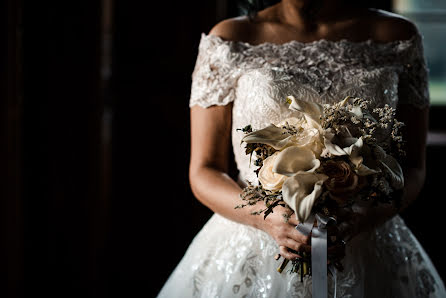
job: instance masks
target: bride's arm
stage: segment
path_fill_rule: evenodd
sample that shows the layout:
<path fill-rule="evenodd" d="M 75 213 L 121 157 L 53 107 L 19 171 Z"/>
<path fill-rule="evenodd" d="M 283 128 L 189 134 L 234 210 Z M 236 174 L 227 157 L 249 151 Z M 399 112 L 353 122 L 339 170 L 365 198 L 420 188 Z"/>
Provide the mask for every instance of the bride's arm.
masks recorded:
<path fill-rule="evenodd" d="M 240 223 L 258 227 L 257 217 L 247 215 L 252 209 L 252 207 L 240 210 L 234 211 L 234 207 L 240 203 L 238 197 L 241 192 L 240 186 L 227 175 L 228 169 L 229 147 L 231 127 L 231 104 L 224 106 L 215 106 L 205 109 L 197 106 L 191 108 L 191 155 L 189 173 L 190 182 L 192 190 L 197 199 L 206 206 L 215 212 Z"/>
<path fill-rule="evenodd" d="M 295 250 L 309 250 L 309 246 L 305 245 L 308 241 L 308 237 L 303 236 L 294 227 L 298 224 L 293 217 L 287 224 L 283 219 L 282 210 L 272 213 L 264 221 L 263 216 L 254 216 L 249 213 L 259 210 L 262 206 L 249 206 L 239 209 L 235 209 L 235 205 L 240 205 L 241 201 L 239 197 L 242 191 L 239 185 L 228 176 L 228 161 L 230 152 L 232 103 L 224 106 L 214 106 L 207 108 L 197 106 L 191 107 L 191 154 L 189 174 L 192 191 L 198 200 L 213 211 L 231 220 L 263 230 L 272 236 L 280 246 L 280 251 L 283 256 L 291 259 L 297 256 L 287 251 L 286 246 Z"/>
<path fill-rule="evenodd" d="M 405 149 L 406 153 L 406 157 L 403 159 L 402 164 L 405 181 L 402 197 L 402 205 L 399 212 L 408 207 L 418 196 L 424 184 L 426 171 L 425 165 L 426 163 L 426 146 L 428 126 L 429 107 L 421 109 L 411 105 L 403 104 L 398 107 L 396 116 L 398 120 L 403 122 L 405 126 L 403 129 L 403 139 L 406 143 Z"/>

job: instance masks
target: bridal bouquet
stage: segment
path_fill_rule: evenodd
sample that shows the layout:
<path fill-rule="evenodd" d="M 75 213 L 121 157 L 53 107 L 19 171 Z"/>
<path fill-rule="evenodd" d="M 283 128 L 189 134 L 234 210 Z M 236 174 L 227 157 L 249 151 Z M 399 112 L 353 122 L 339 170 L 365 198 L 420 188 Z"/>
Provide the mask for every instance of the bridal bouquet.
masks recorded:
<path fill-rule="evenodd" d="M 255 153 L 255 170 L 259 181 L 258 185 L 249 184 L 243 191 L 241 197 L 244 202 L 235 208 L 241 208 L 263 201 L 265 208 L 252 213 L 258 215 L 263 214 L 265 218 L 278 206 L 287 207 L 290 212 L 284 215 L 287 219 L 294 213 L 300 223 L 307 223 L 311 230 L 315 222 L 336 222 L 339 209 L 351 206 L 359 201 L 369 201 L 373 204 L 384 203 L 394 203 L 392 193 L 403 188 L 404 183 L 403 172 L 396 158 L 404 154 L 400 130 L 403 124 L 395 119 L 395 110 L 387 105 L 373 109 L 369 108 L 370 102 L 362 99 L 349 97 L 333 105 L 322 105 L 297 99 L 290 95 L 287 99 L 290 109 L 296 112 L 295 117 L 290 117 L 281 123 L 273 124 L 258 130 L 253 130 L 250 125 L 242 129 L 245 134 L 242 140 L 246 145 L 246 153 L 252 157 Z M 293 261 L 292 272 L 300 272 L 301 276 L 311 275 L 310 255 L 298 253 L 303 257 Z M 328 262 L 342 270 L 339 260 L 328 257 Z M 278 270 L 283 270 L 284 264 Z"/>

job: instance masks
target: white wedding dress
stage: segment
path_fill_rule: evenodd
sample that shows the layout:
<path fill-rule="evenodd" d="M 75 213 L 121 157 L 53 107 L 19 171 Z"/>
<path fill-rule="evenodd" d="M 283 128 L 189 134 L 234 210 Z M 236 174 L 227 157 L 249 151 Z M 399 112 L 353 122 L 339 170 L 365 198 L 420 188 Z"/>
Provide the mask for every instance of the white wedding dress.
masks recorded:
<path fill-rule="evenodd" d="M 233 104 L 232 131 L 233 148 L 240 175 L 240 181 L 256 182 L 257 178 L 240 142 L 243 133 L 236 130 L 249 124 L 258 129 L 280 121 L 290 115 L 285 100 L 287 95 L 321 103 L 331 103 L 339 101 L 348 95 L 371 100 L 378 106 L 386 103 L 396 108 L 397 102 L 422 108 L 429 105 L 429 96 L 427 86 L 427 74 L 423 53 L 421 35 L 416 35 L 408 40 L 385 43 L 379 43 L 369 40 L 361 42 L 320 40 L 308 43 L 293 41 L 282 44 L 265 43 L 258 45 L 223 40 L 216 36 L 203 34 L 193 78 L 190 106 L 198 105 L 205 108 L 215 105 Z M 181 261 L 159 293 L 159 298 L 196 297 L 311 297 L 311 278 L 307 277 L 302 283 L 297 275 L 285 271 L 280 275 L 276 270 L 280 263 L 273 258 L 280 251 L 275 241 L 265 232 L 231 221 L 215 213 L 195 238 Z M 446 297 L 446 292 L 442 281 L 429 258 L 419 243 L 400 217 L 396 216 L 374 232 L 362 233 L 346 245 L 345 270 L 337 274 L 337 297 Z M 333 294 L 333 280 L 329 277 L 329 295 Z"/>

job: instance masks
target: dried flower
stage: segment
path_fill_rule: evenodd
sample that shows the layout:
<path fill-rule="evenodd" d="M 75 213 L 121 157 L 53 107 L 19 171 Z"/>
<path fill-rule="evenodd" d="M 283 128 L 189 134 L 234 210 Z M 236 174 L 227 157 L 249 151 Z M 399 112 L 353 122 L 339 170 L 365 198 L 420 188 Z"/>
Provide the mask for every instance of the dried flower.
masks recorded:
<path fill-rule="evenodd" d="M 331 197 L 340 203 L 344 203 L 353 195 L 357 193 L 360 189 L 359 177 L 354 171 L 348 163 L 342 160 L 334 161 L 336 160 L 329 160 L 322 165 L 324 174 L 328 176 L 328 179 L 324 183 L 324 185 L 330 193 Z"/>

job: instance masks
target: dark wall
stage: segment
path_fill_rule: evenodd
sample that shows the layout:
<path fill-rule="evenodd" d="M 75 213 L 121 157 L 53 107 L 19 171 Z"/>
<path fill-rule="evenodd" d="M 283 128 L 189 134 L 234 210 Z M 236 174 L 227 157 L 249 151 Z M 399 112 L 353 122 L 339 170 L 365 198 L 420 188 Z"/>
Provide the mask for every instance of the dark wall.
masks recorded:
<path fill-rule="evenodd" d="M 208 32 L 213 25 L 226 14 L 228 6 L 209 1 L 182 2 L 114 1 L 39 2 L 23 0 L 4 2 L 1 40 L 6 47 L 2 47 L 2 128 L 1 132 L 2 186 L 1 217 L 2 223 L 2 268 L 7 272 L 8 297 L 26 297 L 41 294 L 52 297 L 76 297 L 155 296 L 194 236 L 211 213 L 194 199 L 190 191 L 187 176 L 189 149 L 189 127 L 188 104 L 191 77 L 201 32 Z"/>
<path fill-rule="evenodd" d="M 22 62 L 21 55 L 22 47 L 21 14 L 21 5 L 19 1 L 8 0 L 0 2 L 0 92 L 0 271 L 1 275 L 0 286 L 5 294 L 19 295 L 23 290 L 23 229 L 21 212 L 23 208 L 21 199 L 22 193 L 21 168 L 22 156 L 20 152 L 21 146 L 22 111 L 23 94 L 21 91 L 23 87 L 21 77 Z"/>
<path fill-rule="evenodd" d="M 191 195 L 188 179 L 189 147 L 189 101 L 191 78 L 201 32 L 208 32 L 215 21 L 217 8 L 214 1 L 201 1 L 161 2 L 156 3 L 119 1 L 115 5 L 115 36 L 113 86 L 116 98 L 114 109 L 115 113 L 113 153 L 113 187 L 110 253 L 110 292 L 133 296 L 147 294 L 155 295 L 185 251 L 192 238 L 210 215 L 209 211 L 200 205 Z"/>
<path fill-rule="evenodd" d="M 23 256 L 24 266 L 24 293 L 26 297 L 37 295 L 72 297 L 92 297 L 101 291 L 101 268 L 103 252 L 100 241 L 104 231 L 102 178 L 102 136 L 101 129 L 103 105 L 100 72 L 101 55 L 100 48 L 101 1 L 54 2 L 23 1 L 23 79 L 22 176 L 22 217 L 24 252 Z"/>
<path fill-rule="evenodd" d="M 23 157 L 21 180 L 24 192 L 10 202 L 22 202 L 15 235 L 23 235 L 17 259 L 25 264 L 16 275 L 16 296 L 41 294 L 58 297 L 80 297 L 155 296 L 196 233 L 211 213 L 198 203 L 191 194 L 187 178 L 189 138 L 188 103 L 191 77 L 201 32 L 207 32 L 225 9 L 208 0 L 182 3 L 138 1 L 87 1 L 44 3 L 23 0 L 23 6 L 16 10 L 23 15 L 23 67 L 23 100 L 21 108 L 23 115 L 21 134 L 22 144 L 18 156 Z M 114 6 L 112 17 L 106 15 L 104 3 Z M 113 55 L 108 66 L 104 55 L 107 51 Z M 109 27 L 104 31 L 104 22 L 110 22 Z"/>

